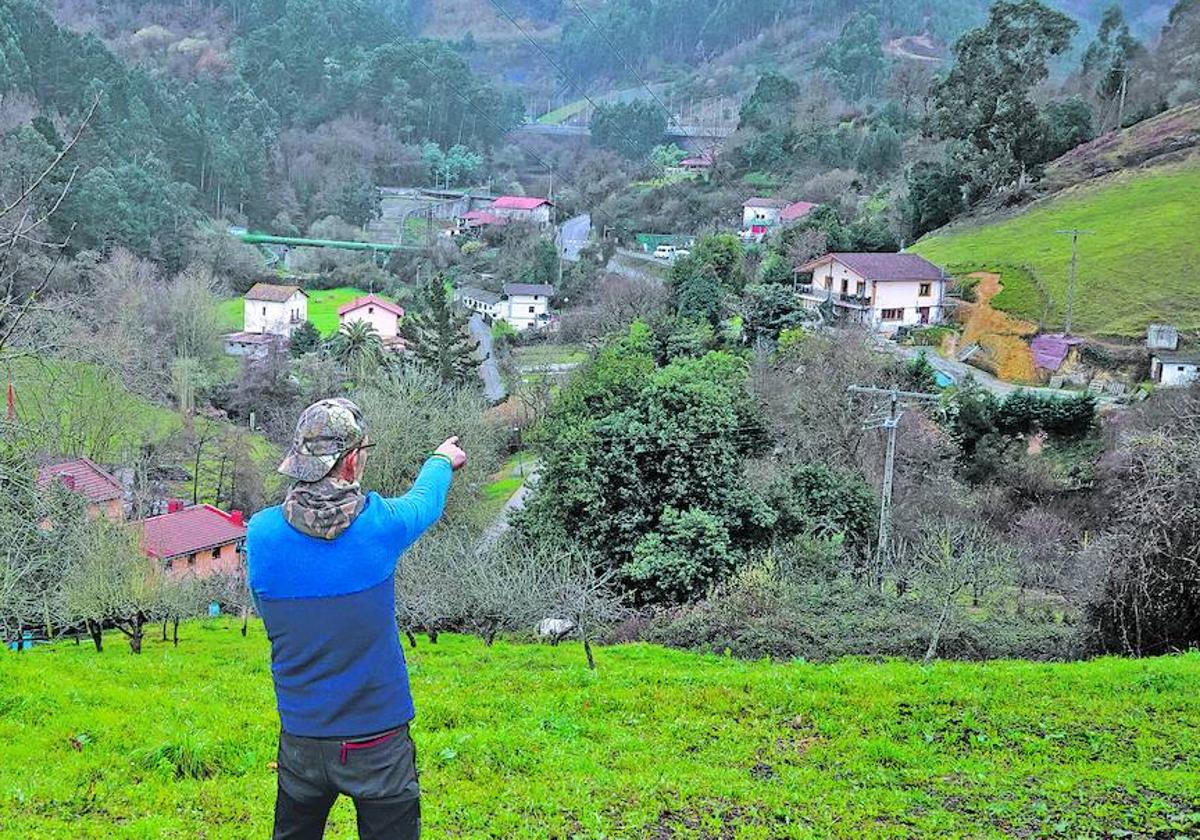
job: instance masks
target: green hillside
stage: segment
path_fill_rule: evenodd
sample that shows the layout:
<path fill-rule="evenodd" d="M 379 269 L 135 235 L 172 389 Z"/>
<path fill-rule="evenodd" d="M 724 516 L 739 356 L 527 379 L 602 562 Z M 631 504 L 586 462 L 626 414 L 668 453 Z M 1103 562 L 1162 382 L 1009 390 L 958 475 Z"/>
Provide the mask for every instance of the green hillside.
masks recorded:
<path fill-rule="evenodd" d="M 994 306 L 1052 329 L 1062 328 L 1071 253 L 1071 239 L 1055 231 L 1077 228 L 1095 232 L 1080 238 L 1079 284 L 1075 308 L 1075 332 L 1099 335 L 1139 337 L 1150 322 L 1167 321 L 1183 329 L 1200 329 L 1200 168 L 1200 159 L 1146 170 L 1127 171 L 1081 184 L 1042 200 L 1007 218 L 937 231 L 916 243 L 911 249 L 956 272 L 980 269 L 1000 269 L 1004 276 L 1005 290 L 992 301 Z"/>
<path fill-rule="evenodd" d="M 1002 837 L 1195 836 L 1200 822 L 1200 654 L 1140 661 L 1112 659 L 1058 665 L 1017 662 L 912 664 L 845 661 L 829 664 L 747 662 L 636 645 L 599 649 L 597 673 L 589 673 L 577 643 L 537 647 L 443 635 L 441 643 L 408 651 L 419 712 L 416 728 L 427 834 L 437 838 L 601 838 Z M 178 650 L 151 637 L 142 656 L 132 656 L 116 634 L 103 654 L 69 643 L 18 655 L 0 651 L 0 835 L 16 838 L 266 838 L 276 781 L 271 763 L 276 731 L 267 642 L 258 622 L 243 640 L 233 620 L 185 624 Z M 353 809 L 345 800 L 336 806 L 327 838 L 353 838 Z"/>

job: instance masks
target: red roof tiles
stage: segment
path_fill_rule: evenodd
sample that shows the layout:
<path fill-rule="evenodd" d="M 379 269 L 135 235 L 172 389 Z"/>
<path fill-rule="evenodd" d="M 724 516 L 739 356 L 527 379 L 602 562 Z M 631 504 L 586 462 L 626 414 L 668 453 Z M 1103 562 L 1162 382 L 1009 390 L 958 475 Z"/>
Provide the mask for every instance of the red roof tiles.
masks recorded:
<path fill-rule="evenodd" d="M 919 255 L 907 253 L 833 252 L 816 259 L 800 267 L 800 271 L 808 271 L 823 263 L 831 260 L 839 262 L 866 280 L 942 280 L 945 276 L 943 270 Z"/>
<path fill-rule="evenodd" d="M 552 202 L 545 198 L 536 197 L 514 196 L 502 196 L 497 198 L 493 205 L 495 209 L 533 210 L 545 205 L 552 205 Z"/>
<path fill-rule="evenodd" d="M 91 503 L 98 503 L 123 498 L 123 487 L 114 477 L 87 458 L 80 458 L 44 467 L 39 471 L 38 482 L 39 487 L 47 487 L 57 480 L 69 488 L 82 494 Z"/>
<path fill-rule="evenodd" d="M 397 304 L 379 297 L 372 293 L 362 297 L 357 298 L 344 305 L 338 309 L 338 313 L 339 317 L 347 314 L 357 309 L 370 305 L 377 306 L 400 317 L 404 316 L 405 310 Z"/>
<path fill-rule="evenodd" d="M 175 512 L 148 518 L 141 522 L 143 549 L 149 556 L 164 560 L 169 558 L 214 548 L 244 539 L 246 531 L 239 512 L 228 514 L 207 504 L 184 508 Z"/>

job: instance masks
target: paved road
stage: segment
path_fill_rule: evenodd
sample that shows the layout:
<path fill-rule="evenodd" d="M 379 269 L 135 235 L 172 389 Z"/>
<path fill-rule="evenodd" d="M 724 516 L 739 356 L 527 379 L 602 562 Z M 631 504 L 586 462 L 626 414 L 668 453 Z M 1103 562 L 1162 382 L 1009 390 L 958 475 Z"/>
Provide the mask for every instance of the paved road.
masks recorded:
<path fill-rule="evenodd" d="M 479 352 L 483 358 L 479 371 L 484 387 L 485 395 L 490 402 L 500 402 L 506 397 L 506 392 L 494 354 L 491 332 L 481 315 L 475 314 L 470 318 L 469 327 L 472 335 L 479 343 Z"/>
<path fill-rule="evenodd" d="M 480 548 L 484 549 L 492 545 L 504 535 L 511 527 L 510 514 L 524 508 L 528 496 L 532 493 L 538 477 L 537 464 L 531 466 L 527 464 L 525 468 L 529 471 L 522 484 L 506 503 L 498 519 L 486 529 L 480 541 Z"/>
<path fill-rule="evenodd" d="M 581 249 L 586 246 L 591 233 L 591 219 L 589 214 L 583 214 L 567 220 L 561 225 L 559 236 L 559 245 L 563 258 L 573 262 L 579 260 Z"/>
<path fill-rule="evenodd" d="M 1005 397 L 1018 390 L 1052 397 L 1065 398 L 1077 395 L 1077 391 L 1018 385 L 1004 381 L 983 370 L 959 361 L 942 357 L 931 347 L 922 347 L 900 346 L 891 341 L 881 339 L 879 343 L 880 349 L 905 359 L 911 359 L 923 355 L 933 368 L 949 377 L 956 383 L 963 381 L 968 375 L 974 378 L 975 382 L 999 397 Z M 1099 394 L 1098 401 L 1102 404 L 1117 404 L 1116 398 L 1109 394 Z"/>
<path fill-rule="evenodd" d="M 621 249 L 617 251 L 610 260 L 606 267 L 606 271 L 629 278 L 661 283 L 665 281 L 670 268 L 670 264 L 640 252 Z"/>

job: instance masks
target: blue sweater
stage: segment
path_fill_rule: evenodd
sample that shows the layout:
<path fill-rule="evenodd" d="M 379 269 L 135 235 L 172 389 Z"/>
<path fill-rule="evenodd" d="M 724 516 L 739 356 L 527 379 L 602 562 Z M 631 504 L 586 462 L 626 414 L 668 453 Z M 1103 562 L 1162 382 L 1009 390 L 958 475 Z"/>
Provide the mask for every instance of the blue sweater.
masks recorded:
<path fill-rule="evenodd" d="M 394 575 L 400 554 L 441 516 L 453 473 L 447 460 L 436 458 L 427 460 L 410 491 L 403 497 L 388 500 L 372 492 L 352 525 L 334 540 L 319 539 L 298 531 L 286 521 L 280 507 L 265 508 L 250 520 L 246 542 L 250 588 L 271 641 L 273 678 L 282 728 L 292 735 L 311 737 L 348 737 L 382 732 L 408 722 L 415 714 L 395 617 Z"/>

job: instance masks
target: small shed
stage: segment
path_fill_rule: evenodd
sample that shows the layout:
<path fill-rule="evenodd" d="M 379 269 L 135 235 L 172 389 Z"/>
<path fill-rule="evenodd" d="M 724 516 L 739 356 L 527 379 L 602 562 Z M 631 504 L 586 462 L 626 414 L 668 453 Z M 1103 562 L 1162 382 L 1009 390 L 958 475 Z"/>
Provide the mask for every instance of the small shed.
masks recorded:
<path fill-rule="evenodd" d="M 1151 379 L 1164 387 L 1179 387 L 1188 385 L 1200 380 L 1200 352 L 1180 353 L 1160 352 L 1151 357 Z"/>

